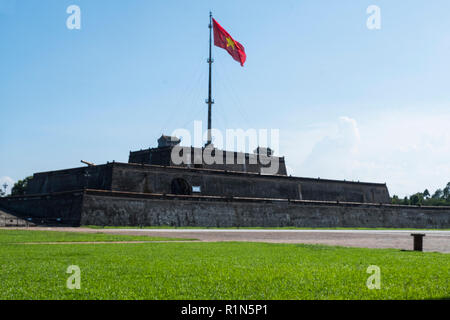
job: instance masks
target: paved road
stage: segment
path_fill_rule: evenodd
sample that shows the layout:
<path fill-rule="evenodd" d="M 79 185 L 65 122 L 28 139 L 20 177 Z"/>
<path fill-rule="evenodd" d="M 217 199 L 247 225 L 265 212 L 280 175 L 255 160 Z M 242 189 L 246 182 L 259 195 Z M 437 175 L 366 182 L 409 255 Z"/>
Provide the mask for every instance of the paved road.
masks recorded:
<path fill-rule="evenodd" d="M 346 229 L 335 230 L 317 229 L 247 229 L 185 229 L 179 228 L 175 229 L 114 229 L 121 232 L 125 231 L 142 232 L 172 232 L 179 233 L 177 232 L 188 233 L 206 233 L 258 233 L 308 233 L 312 232 L 317 233 L 360 233 L 367 234 L 365 233 L 380 234 L 406 234 L 410 235 L 412 233 L 424 233 L 434 235 L 446 236 L 450 236 L 450 231 L 432 230 L 427 231 L 407 230 L 364 230 L 356 229 L 354 230 Z"/>
<path fill-rule="evenodd" d="M 393 248 L 407 250 L 412 250 L 413 246 L 413 239 L 410 234 L 413 233 L 425 233 L 424 244 L 424 251 L 434 251 L 450 253 L 450 231 L 387 230 L 290 230 L 278 229 L 274 230 L 260 229 L 100 229 L 78 228 L 29 228 L 35 230 L 51 230 L 77 232 L 86 232 L 93 233 L 97 232 L 114 234 L 143 235 L 177 238 L 194 238 L 206 242 L 229 241 L 263 242 L 272 243 L 292 243 L 321 244 L 354 247 L 379 248 Z"/>

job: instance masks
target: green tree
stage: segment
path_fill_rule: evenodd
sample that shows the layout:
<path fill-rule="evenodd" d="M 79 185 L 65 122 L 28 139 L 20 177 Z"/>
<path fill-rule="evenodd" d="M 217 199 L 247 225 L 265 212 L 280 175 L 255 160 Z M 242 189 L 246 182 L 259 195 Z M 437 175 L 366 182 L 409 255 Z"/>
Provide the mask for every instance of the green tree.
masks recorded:
<path fill-rule="evenodd" d="M 11 194 L 12 196 L 19 195 L 24 195 L 29 181 L 34 177 L 30 176 L 22 180 L 20 180 L 16 182 L 11 190 Z"/>
<path fill-rule="evenodd" d="M 393 195 L 392 200 L 391 198 L 391 203 L 394 204 L 401 204 L 401 201 L 397 195 Z"/>
<path fill-rule="evenodd" d="M 447 200 L 450 200 L 450 181 L 443 190 L 443 198 Z"/>
<path fill-rule="evenodd" d="M 443 197 L 443 193 L 442 189 L 437 189 L 433 195 L 432 198 L 435 199 L 441 199 Z"/>
<path fill-rule="evenodd" d="M 417 193 L 410 196 L 409 199 L 406 197 L 402 200 L 396 200 L 399 198 L 393 195 L 392 203 L 396 203 L 396 201 L 405 205 L 415 205 L 438 206 L 450 206 L 450 182 L 448 182 L 444 189 L 437 189 L 431 197 L 428 189 L 425 189 L 423 193 Z"/>
<path fill-rule="evenodd" d="M 422 193 L 416 193 L 410 197 L 410 204 L 413 205 L 421 205 L 423 202 L 424 198 Z"/>

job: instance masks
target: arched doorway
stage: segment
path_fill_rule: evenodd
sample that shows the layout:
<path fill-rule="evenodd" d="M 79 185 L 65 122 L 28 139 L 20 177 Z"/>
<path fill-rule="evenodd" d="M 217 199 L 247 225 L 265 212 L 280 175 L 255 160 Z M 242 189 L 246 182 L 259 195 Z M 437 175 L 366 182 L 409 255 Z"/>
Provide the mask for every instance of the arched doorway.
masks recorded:
<path fill-rule="evenodd" d="M 184 179 L 180 178 L 176 178 L 172 180 L 171 187 L 172 194 L 181 195 L 190 195 L 192 191 L 191 188 L 191 187 L 188 182 Z"/>

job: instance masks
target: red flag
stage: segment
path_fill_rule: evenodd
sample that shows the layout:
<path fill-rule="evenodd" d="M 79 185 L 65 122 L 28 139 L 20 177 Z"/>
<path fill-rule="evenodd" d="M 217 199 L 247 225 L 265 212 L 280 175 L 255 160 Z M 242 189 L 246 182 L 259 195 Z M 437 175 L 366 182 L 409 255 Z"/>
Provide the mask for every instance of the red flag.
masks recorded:
<path fill-rule="evenodd" d="M 246 56 L 244 48 L 239 42 L 235 41 L 223 27 L 214 19 L 212 19 L 214 28 L 214 45 L 224 49 L 232 56 L 234 60 L 238 61 L 243 67 L 246 60 Z"/>

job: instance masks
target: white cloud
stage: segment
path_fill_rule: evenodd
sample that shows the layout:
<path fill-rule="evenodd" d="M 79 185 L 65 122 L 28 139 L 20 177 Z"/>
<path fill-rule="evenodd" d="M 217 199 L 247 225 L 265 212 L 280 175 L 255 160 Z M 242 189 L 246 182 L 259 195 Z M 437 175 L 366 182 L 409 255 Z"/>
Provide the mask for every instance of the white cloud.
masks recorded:
<path fill-rule="evenodd" d="M 344 116 L 331 123 L 312 126 L 306 130 L 295 133 L 291 132 L 283 148 L 286 154 L 287 163 L 292 170 L 290 174 L 301 176 L 378 182 L 387 183 L 391 194 L 396 194 L 402 196 L 422 191 L 427 188 L 431 191 L 441 188 L 450 180 L 450 133 L 448 129 L 450 121 L 450 115 L 439 115 L 394 113 L 361 123 L 350 117 Z"/>
<path fill-rule="evenodd" d="M 300 172 L 304 175 L 315 177 L 342 179 L 350 179 L 355 175 L 351 172 L 358 166 L 357 159 L 359 151 L 360 139 L 360 135 L 356 121 L 348 117 L 340 117 L 337 122 L 326 129 L 327 133 L 314 144 L 310 153 L 304 160 L 300 168 Z"/>
<path fill-rule="evenodd" d="M 11 187 L 12 188 L 15 182 L 13 179 L 7 176 L 2 176 L 4 177 L 0 177 L 0 188 L 3 192 L 5 190 L 4 187 L 5 184 L 7 184 L 6 192 L 8 195 L 11 191 Z"/>

